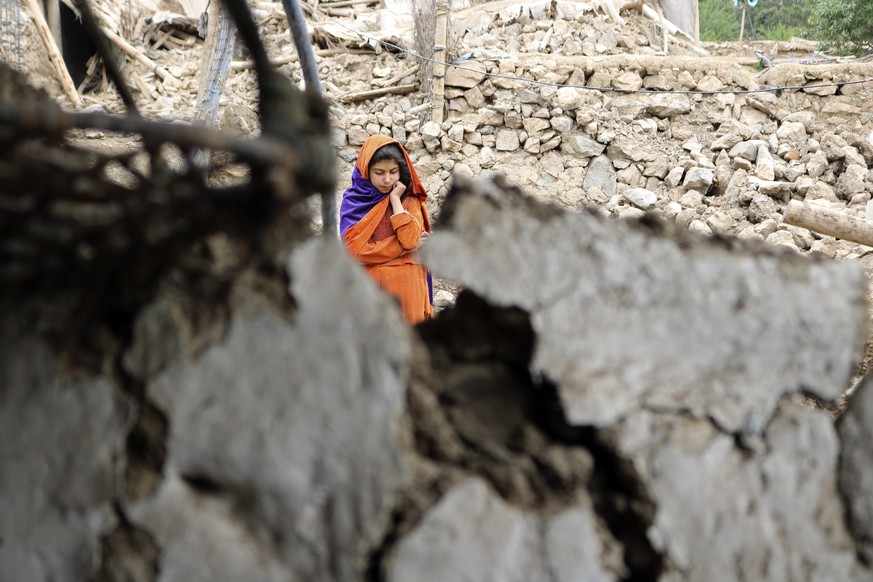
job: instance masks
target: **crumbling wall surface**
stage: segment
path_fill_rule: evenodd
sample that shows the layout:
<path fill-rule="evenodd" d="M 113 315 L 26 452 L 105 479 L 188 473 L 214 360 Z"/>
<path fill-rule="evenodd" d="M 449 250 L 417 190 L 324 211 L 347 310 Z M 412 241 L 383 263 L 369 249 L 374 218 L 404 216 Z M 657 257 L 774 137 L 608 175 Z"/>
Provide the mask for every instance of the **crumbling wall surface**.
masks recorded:
<path fill-rule="evenodd" d="M 858 265 L 813 261 L 755 243 L 708 240 L 673 231 L 655 220 L 629 222 L 570 212 L 537 202 L 500 181 L 456 184 L 425 254 L 436 274 L 453 278 L 465 288 L 454 306 L 414 330 L 406 326 L 395 303 L 381 292 L 336 240 L 310 239 L 290 252 L 285 297 L 271 300 L 240 288 L 218 332 L 199 320 L 208 340 L 186 336 L 184 316 L 164 293 L 140 313 L 131 339 L 98 377 L 70 380 L 57 368 L 47 344 L 22 331 L 4 331 L 0 365 L 0 580 L 266 581 L 311 580 L 498 580 L 519 581 L 868 580 L 872 574 L 858 557 L 866 538 L 863 480 L 848 478 L 847 446 L 859 453 L 854 466 L 863 467 L 867 449 L 848 433 L 854 414 L 864 423 L 862 405 L 837 429 L 827 413 L 800 405 L 799 396 L 836 399 L 851 373 L 865 329 L 863 276 Z M 207 309 L 186 315 L 209 318 Z"/>
<path fill-rule="evenodd" d="M 841 420 L 839 427 L 839 434 L 842 444 L 839 473 L 839 487 L 847 501 L 850 520 L 854 536 L 858 541 L 860 553 L 869 564 L 873 559 L 873 497 L 869 493 L 873 488 L 873 429 L 873 391 L 869 375 L 859 388 L 859 392 L 852 401 L 852 405 Z M 865 495 L 858 495 L 857 492 L 869 492 Z"/>
<path fill-rule="evenodd" d="M 356 267 L 337 242 L 318 239 L 296 253 L 291 268 L 297 310 L 291 322 L 259 310 L 235 319 L 222 343 L 207 350 L 195 361 L 179 361 L 148 383 L 147 393 L 167 415 L 170 424 L 165 480 L 155 496 L 133 504 L 131 519 L 153 533 L 163 552 L 160 580 L 353 580 L 364 567 L 360 564 L 387 525 L 396 491 L 409 486 L 412 475 L 404 454 L 404 387 L 410 359 L 410 333 L 395 308 Z"/>
<path fill-rule="evenodd" d="M 828 401 L 838 397 L 848 381 L 859 352 L 864 323 L 864 275 L 855 264 L 810 261 L 775 250 L 731 248 L 737 241 L 701 242 L 653 221 L 648 229 L 605 221 L 592 213 L 563 213 L 523 199 L 518 191 L 505 186 L 477 190 L 450 212 L 450 231 L 441 235 L 427 251 L 433 268 L 500 306 L 516 306 L 530 313 L 538 344 L 532 367 L 558 384 L 571 423 L 605 426 L 644 407 L 689 412 L 697 416 L 710 415 L 725 431 L 758 433 L 766 425 L 780 397 L 791 392 L 808 391 Z M 821 302 L 823 297 L 840 296 L 839 303 Z"/>
<path fill-rule="evenodd" d="M 636 510 L 650 547 L 660 556 L 659 571 L 637 570 L 650 580 L 859 580 L 871 575 L 857 559 L 857 544 L 847 524 L 836 478 L 840 443 L 830 417 L 799 405 L 797 395 L 804 392 L 831 400 L 844 388 L 859 354 L 864 328 L 864 282 L 858 266 L 806 260 L 761 246 L 697 239 L 671 231 L 659 223 L 619 223 L 591 214 L 565 214 L 524 198 L 517 190 L 499 183 L 460 184 L 444 210 L 442 229 L 432 237 L 426 255 L 431 267 L 489 302 L 528 313 L 536 341 L 531 367 L 533 374 L 554 385 L 572 431 L 593 427 L 598 451 L 609 450 L 625 481 L 634 481 L 628 503 L 645 506 Z M 841 493 L 861 508 L 869 490 L 857 482 Z M 442 519 L 435 511 L 424 516 L 422 527 Z"/>
<path fill-rule="evenodd" d="M 114 529 L 117 519 L 110 502 L 117 494 L 118 481 L 116 467 L 127 425 L 133 411 L 105 378 L 73 379 L 65 376 L 56 365 L 48 344 L 20 328 L 4 322 L 0 327 L 0 580 L 18 581 L 57 580 L 85 580 L 90 573 L 93 557 L 99 553 L 101 537 Z"/>

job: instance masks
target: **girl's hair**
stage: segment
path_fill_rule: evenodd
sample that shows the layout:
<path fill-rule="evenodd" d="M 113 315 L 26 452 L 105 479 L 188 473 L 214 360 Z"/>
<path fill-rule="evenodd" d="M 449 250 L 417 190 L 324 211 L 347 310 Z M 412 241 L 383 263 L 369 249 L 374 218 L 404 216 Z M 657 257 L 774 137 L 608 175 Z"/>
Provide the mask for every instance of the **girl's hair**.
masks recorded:
<path fill-rule="evenodd" d="M 388 159 L 395 161 L 399 167 L 400 180 L 406 187 L 406 193 L 412 193 L 411 175 L 404 155 L 399 146 L 393 143 L 389 143 L 376 150 L 369 163 L 368 170 L 374 163 Z"/>

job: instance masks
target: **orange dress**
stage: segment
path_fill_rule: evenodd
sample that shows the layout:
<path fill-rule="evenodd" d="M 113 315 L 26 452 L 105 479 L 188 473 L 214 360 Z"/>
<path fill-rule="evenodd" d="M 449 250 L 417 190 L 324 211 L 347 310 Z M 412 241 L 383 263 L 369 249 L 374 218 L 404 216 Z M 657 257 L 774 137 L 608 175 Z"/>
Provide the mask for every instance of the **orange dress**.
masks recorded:
<path fill-rule="evenodd" d="M 401 150 L 406 156 L 413 184 L 412 192 L 401 198 L 405 212 L 393 215 L 388 195 L 373 206 L 361 220 L 346 230 L 343 238 L 349 252 L 364 265 L 369 275 L 387 292 L 399 300 L 401 309 L 407 322 L 415 324 L 433 316 L 426 267 L 421 264 L 414 249 L 418 246 L 422 233 L 431 231 L 424 202 L 426 197 L 425 191 L 402 145 Z M 384 136 L 375 136 L 366 141 L 356 164 L 365 178 L 370 159 L 377 149 L 385 144 L 398 142 Z"/>

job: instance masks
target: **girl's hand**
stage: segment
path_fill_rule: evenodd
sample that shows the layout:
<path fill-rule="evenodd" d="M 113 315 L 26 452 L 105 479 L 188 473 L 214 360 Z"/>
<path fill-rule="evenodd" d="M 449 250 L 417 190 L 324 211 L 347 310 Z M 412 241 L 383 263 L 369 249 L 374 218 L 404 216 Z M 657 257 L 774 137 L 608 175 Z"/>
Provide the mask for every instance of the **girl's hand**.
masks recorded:
<path fill-rule="evenodd" d="M 415 248 L 415 250 L 419 250 L 429 239 L 430 233 L 426 231 L 422 231 L 418 245 Z"/>
<path fill-rule="evenodd" d="M 389 198 L 393 213 L 396 215 L 404 212 L 405 211 L 401 201 L 401 197 L 406 189 L 405 185 L 399 181 L 394 184 L 389 194 Z"/>
<path fill-rule="evenodd" d="M 406 186 L 402 182 L 398 181 L 394 185 L 392 189 L 389 194 L 390 197 L 395 198 L 399 201 L 406 189 Z"/>

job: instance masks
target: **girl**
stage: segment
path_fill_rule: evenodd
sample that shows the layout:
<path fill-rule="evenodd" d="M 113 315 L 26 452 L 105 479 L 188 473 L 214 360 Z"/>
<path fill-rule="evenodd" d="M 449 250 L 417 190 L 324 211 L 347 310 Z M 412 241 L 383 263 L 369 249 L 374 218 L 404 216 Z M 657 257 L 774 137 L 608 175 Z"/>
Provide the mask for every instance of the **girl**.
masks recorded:
<path fill-rule="evenodd" d="M 430 225 L 425 206 L 426 192 L 404 148 L 395 140 L 383 135 L 369 137 L 362 146 L 352 174 L 352 186 L 344 192 L 340 213 L 340 230 L 347 248 L 365 267 L 367 271 L 385 291 L 398 299 L 405 318 L 411 325 L 432 317 L 432 283 L 427 269 L 419 262 L 416 251 L 429 237 Z"/>

